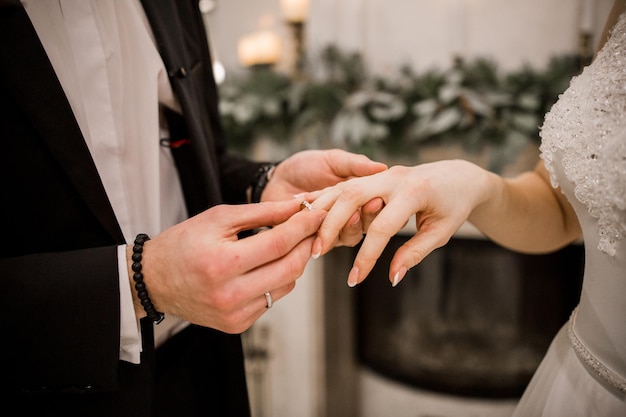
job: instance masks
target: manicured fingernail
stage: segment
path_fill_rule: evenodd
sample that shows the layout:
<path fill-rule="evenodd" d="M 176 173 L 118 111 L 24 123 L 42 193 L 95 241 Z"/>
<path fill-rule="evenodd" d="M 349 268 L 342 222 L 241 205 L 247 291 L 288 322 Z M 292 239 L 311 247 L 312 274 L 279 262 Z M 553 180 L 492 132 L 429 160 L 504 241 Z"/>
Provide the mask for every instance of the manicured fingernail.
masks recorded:
<path fill-rule="evenodd" d="M 350 272 L 348 276 L 348 280 L 347 283 L 349 287 L 353 287 L 356 286 L 358 280 L 359 272 L 358 268 L 357 267 L 353 267 Z"/>
<path fill-rule="evenodd" d="M 402 266 L 400 269 L 394 276 L 392 284 L 392 287 L 394 287 L 403 279 L 406 274 L 407 270 L 406 267 Z"/>
<path fill-rule="evenodd" d="M 318 259 L 320 257 L 322 249 L 322 241 L 320 237 L 317 237 L 314 241 L 313 245 L 312 246 L 312 253 L 311 257 L 314 259 Z"/>
<path fill-rule="evenodd" d="M 303 198 L 301 197 L 305 194 L 303 193 L 298 193 L 300 194 L 296 194 L 292 197 L 294 197 L 294 199 L 298 199 Z"/>

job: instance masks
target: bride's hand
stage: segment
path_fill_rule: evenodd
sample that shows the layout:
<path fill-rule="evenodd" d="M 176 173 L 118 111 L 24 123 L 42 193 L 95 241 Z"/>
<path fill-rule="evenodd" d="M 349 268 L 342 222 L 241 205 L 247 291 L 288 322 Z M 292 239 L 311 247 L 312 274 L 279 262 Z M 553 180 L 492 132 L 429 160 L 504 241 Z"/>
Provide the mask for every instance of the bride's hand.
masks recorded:
<path fill-rule="evenodd" d="M 466 220 L 474 208 L 487 198 L 486 171 L 466 161 L 456 160 L 417 165 L 413 167 L 395 166 L 383 172 L 365 177 L 351 179 L 320 191 L 305 195 L 306 200 L 313 201 L 313 208 L 329 210 L 328 214 L 318 232 L 318 236 L 313 246 L 313 253 L 326 253 L 333 247 L 340 232 L 356 210 L 362 212 L 365 237 L 348 277 L 348 285 L 353 286 L 363 281 L 370 272 L 392 236 L 401 230 L 414 214 L 418 232 L 396 251 L 390 265 L 389 278 L 394 286 L 401 280 L 409 269 L 419 263 L 434 250 L 446 244 Z"/>

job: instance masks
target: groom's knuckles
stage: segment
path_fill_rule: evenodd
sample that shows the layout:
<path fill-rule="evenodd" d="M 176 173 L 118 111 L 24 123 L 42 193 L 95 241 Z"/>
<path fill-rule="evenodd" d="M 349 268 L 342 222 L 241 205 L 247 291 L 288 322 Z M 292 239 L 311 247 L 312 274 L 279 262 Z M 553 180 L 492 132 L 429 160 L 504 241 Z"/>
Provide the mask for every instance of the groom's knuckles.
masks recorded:
<path fill-rule="evenodd" d="M 255 212 L 255 219 L 259 222 L 265 225 L 274 225 L 282 223 L 299 211 L 300 207 L 299 202 L 288 200 L 287 201 L 275 202 L 263 202 L 252 205 Z"/>
<path fill-rule="evenodd" d="M 281 233 L 281 229 L 273 229 L 268 231 L 263 234 L 266 239 L 262 244 L 272 260 L 283 256 L 291 250 L 292 250 L 296 242 L 290 235 L 285 233 Z"/>
<path fill-rule="evenodd" d="M 229 218 L 242 229 L 249 229 L 274 225 L 282 223 L 298 212 L 300 207 L 297 202 L 287 200 L 279 202 L 263 202 L 254 204 L 238 205 L 230 205 L 221 207 L 224 213 L 220 213 L 225 218 Z"/>
<path fill-rule="evenodd" d="M 300 242 L 305 238 L 313 234 L 319 226 L 319 220 L 315 217 L 311 215 L 307 215 L 303 212 L 302 214 L 298 213 L 283 223 L 263 233 L 264 242 L 262 243 L 275 257 L 282 256 L 289 252 Z"/>
<path fill-rule="evenodd" d="M 326 216 L 326 212 L 322 210 L 310 210 L 302 209 L 301 211 L 290 218 L 283 224 L 291 230 L 294 228 L 298 228 L 298 236 L 305 237 L 317 232 Z"/>
<path fill-rule="evenodd" d="M 285 279 L 288 281 L 299 278 L 303 273 L 310 256 L 310 249 L 312 242 L 310 240 L 306 242 L 302 242 L 294 247 L 284 259 L 286 263 L 283 267 L 283 270 L 285 274 Z"/>

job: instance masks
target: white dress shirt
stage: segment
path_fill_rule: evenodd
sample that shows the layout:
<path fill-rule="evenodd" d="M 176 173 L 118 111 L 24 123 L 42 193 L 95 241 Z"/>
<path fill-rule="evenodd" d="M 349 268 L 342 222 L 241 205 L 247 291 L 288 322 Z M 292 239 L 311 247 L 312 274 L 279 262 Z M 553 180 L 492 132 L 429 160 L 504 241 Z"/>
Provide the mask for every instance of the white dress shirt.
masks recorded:
<path fill-rule="evenodd" d="M 177 109 L 164 65 L 154 43 L 151 31 L 139 0 L 24 0 L 23 4 L 39 36 L 64 90 L 92 155 L 108 196 L 127 242 L 132 242 L 138 232 L 152 236 L 185 219 L 187 215 L 179 179 L 169 150 L 158 145 L 163 130 L 160 124 L 159 105 Z M 139 364 L 141 348 L 140 330 L 135 316 L 124 245 L 118 248 L 118 259 L 120 283 L 121 318 L 120 359 Z M 180 327 L 181 321 L 169 315 L 155 330 L 157 344 Z"/>

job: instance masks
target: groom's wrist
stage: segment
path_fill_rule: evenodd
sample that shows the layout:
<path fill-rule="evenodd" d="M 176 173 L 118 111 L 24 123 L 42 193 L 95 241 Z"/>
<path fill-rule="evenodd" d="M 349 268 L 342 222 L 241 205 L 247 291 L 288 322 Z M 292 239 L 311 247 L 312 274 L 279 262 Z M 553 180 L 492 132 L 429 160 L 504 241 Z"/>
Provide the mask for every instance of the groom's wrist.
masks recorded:
<path fill-rule="evenodd" d="M 278 163 L 269 163 L 261 166 L 255 175 L 251 183 L 246 190 L 247 203 L 257 203 L 261 201 L 261 196 L 265 188 L 271 179 L 273 175 L 275 169 Z"/>

